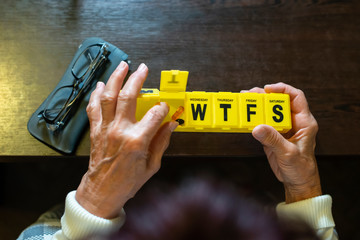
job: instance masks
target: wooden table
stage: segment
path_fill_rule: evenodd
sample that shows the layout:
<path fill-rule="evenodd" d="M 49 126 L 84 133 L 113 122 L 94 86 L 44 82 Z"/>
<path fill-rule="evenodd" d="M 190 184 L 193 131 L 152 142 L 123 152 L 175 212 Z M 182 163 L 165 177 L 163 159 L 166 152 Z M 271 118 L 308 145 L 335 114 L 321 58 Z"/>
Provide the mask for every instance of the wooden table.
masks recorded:
<path fill-rule="evenodd" d="M 161 70 L 172 69 L 186 70 L 190 72 L 187 91 L 237 91 L 276 82 L 282 81 L 301 89 L 306 93 L 311 109 L 319 124 L 317 155 L 349 155 L 360 154 L 359 140 L 360 132 L 360 1 L 307 0 L 299 1 L 292 0 L 186 1 L 95 1 L 3 0 L 0 11 L 0 162 L 21 156 L 25 159 L 30 156 L 55 156 L 59 154 L 33 138 L 25 127 L 30 116 L 57 84 L 71 60 L 79 43 L 88 37 L 95 36 L 105 39 L 128 53 L 135 69 L 142 61 L 148 65 L 150 72 L 145 87 L 158 88 Z M 254 156 L 263 154 L 261 146 L 248 134 L 180 133 L 175 133 L 166 155 L 171 156 Z M 89 155 L 89 137 L 86 133 L 75 155 L 84 156 Z"/>

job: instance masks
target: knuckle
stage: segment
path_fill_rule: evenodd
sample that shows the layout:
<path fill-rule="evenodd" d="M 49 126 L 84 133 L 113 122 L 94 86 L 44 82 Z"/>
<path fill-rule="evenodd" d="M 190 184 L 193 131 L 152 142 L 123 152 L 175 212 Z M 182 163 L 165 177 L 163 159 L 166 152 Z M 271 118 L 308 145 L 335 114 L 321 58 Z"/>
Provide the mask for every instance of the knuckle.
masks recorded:
<path fill-rule="evenodd" d="M 120 139 L 121 141 L 122 135 L 122 134 L 115 130 L 113 132 L 110 128 L 110 131 L 108 131 L 107 136 L 109 143 L 117 143 Z"/>
<path fill-rule="evenodd" d="M 94 110 L 96 108 L 96 104 L 93 102 L 89 102 L 89 103 L 86 108 L 86 112 L 89 114 L 91 114 Z"/>
<path fill-rule="evenodd" d="M 316 134 L 319 130 L 319 126 L 316 121 L 314 127 L 314 131 Z"/>
<path fill-rule="evenodd" d="M 287 84 L 281 81 L 277 83 L 278 85 L 284 87 L 289 86 L 291 86 Z"/>
<path fill-rule="evenodd" d="M 93 141 L 97 138 L 97 133 L 96 135 L 95 131 L 90 131 L 90 140 Z"/>
<path fill-rule="evenodd" d="M 265 142 L 272 146 L 278 145 L 277 144 L 279 141 L 279 139 L 276 134 L 268 134 L 265 140 Z"/>
<path fill-rule="evenodd" d="M 145 144 L 144 142 L 144 138 L 141 137 L 137 135 L 129 137 L 128 136 L 127 144 L 127 148 L 128 146 L 129 150 L 137 152 L 142 150 L 143 149 Z"/>
<path fill-rule="evenodd" d="M 101 137 L 102 133 L 101 135 L 100 129 L 96 126 L 95 127 L 91 127 L 90 132 L 90 142 L 93 143 L 98 142 Z"/>
<path fill-rule="evenodd" d="M 126 91 L 123 90 L 123 92 L 122 90 L 118 96 L 118 101 L 126 101 L 124 102 L 132 100 L 135 98 L 130 92 Z"/>
<path fill-rule="evenodd" d="M 249 92 L 254 92 L 258 91 L 258 87 L 254 87 L 250 89 L 249 88 Z"/>
<path fill-rule="evenodd" d="M 305 98 L 305 93 L 300 89 L 296 89 L 297 93 L 297 95 L 298 95 Z"/>
<path fill-rule="evenodd" d="M 285 159 L 297 159 L 297 157 L 301 155 L 300 152 L 300 151 L 296 146 L 292 146 L 292 147 L 287 148 L 286 152 L 284 153 Z"/>
<path fill-rule="evenodd" d="M 284 88 L 288 85 L 281 81 L 279 82 L 278 82 L 272 85 L 274 85 L 278 87 Z"/>
<path fill-rule="evenodd" d="M 319 128 L 318 124 L 315 118 L 313 117 L 311 118 L 313 119 L 310 124 L 310 128 L 312 131 L 313 132 L 316 134 L 318 132 Z"/>
<path fill-rule="evenodd" d="M 288 150 L 288 154 L 291 156 L 295 156 L 300 155 L 300 151 L 297 147 L 293 146 L 292 148 L 291 146 Z"/>
<path fill-rule="evenodd" d="M 86 108 L 86 113 L 87 111 L 88 115 L 92 112 L 93 108 L 91 105 L 93 104 L 89 103 Z"/>
<path fill-rule="evenodd" d="M 112 94 L 108 92 L 104 92 L 101 96 L 100 99 L 101 103 L 106 105 L 107 104 L 112 103 L 116 101 L 116 96 L 115 96 Z"/>
<path fill-rule="evenodd" d="M 140 134 L 134 133 L 129 133 L 117 131 L 116 130 L 114 131 L 109 131 L 107 137 L 108 141 L 111 143 L 118 145 L 122 145 L 122 149 L 124 149 L 124 151 L 135 153 L 137 152 L 141 152 L 144 148 L 145 144 L 145 140 L 144 139 Z"/>
<path fill-rule="evenodd" d="M 161 167 L 161 161 L 159 161 L 159 158 L 161 158 L 158 153 L 148 153 L 148 158 L 151 159 L 148 163 L 148 170 L 149 170 L 151 175 L 152 175 L 159 171 Z"/>
<path fill-rule="evenodd" d="M 165 116 L 165 114 L 163 110 L 158 107 L 155 107 L 151 108 L 148 112 L 149 115 L 149 119 L 155 121 L 161 121 Z"/>

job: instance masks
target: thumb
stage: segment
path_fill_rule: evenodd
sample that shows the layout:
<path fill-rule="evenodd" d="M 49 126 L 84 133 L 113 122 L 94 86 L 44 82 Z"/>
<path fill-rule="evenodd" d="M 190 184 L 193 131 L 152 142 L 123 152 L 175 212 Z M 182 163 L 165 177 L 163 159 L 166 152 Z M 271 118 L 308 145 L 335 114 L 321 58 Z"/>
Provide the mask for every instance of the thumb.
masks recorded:
<path fill-rule="evenodd" d="M 174 121 L 171 121 L 164 124 L 161 127 L 153 139 L 151 145 L 152 143 L 151 147 L 154 151 L 163 154 L 167 148 L 169 144 L 170 138 L 172 134 L 172 133 L 177 127 L 179 125 L 178 122 Z"/>
<path fill-rule="evenodd" d="M 161 162 L 162 155 L 163 155 L 169 144 L 172 133 L 176 128 L 179 124 L 175 121 L 171 121 L 162 125 L 152 140 L 150 144 L 149 149 L 152 154 L 150 161 L 156 166 L 160 166 Z"/>
<path fill-rule="evenodd" d="M 268 125 L 259 125 L 254 128 L 252 132 L 253 137 L 257 140 L 263 145 L 270 148 L 276 149 L 281 151 L 281 150 L 285 149 L 286 143 L 287 145 L 287 140 L 277 131 L 272 127 Z"/>

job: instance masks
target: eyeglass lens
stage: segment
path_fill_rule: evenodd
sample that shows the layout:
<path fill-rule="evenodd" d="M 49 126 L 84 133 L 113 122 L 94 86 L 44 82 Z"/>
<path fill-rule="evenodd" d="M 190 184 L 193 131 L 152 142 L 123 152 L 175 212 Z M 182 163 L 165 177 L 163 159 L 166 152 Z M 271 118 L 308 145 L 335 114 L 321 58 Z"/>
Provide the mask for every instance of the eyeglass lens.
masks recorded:
<path fill-rule="evenodd" d="M 72 71 L 73 71 L 74 76 L 78 79 L 82 78 L 89 72 L 91 64 L 97 57 L 100 54 L 101 46 L 96 45 L 88 48 L 81 54 L 74 64 Z"/>
<path fill-rule="evenodd" d="M 94 63 L 99 66 L 98 62 L 102 54 L 102 45 L 91 45 L 83 51 L 76 60 L 71 70 L 73 75 L 76 79 L 74 85 L 63 86 L 56 91 L 54 93 L 48 101 L 46 106 L 42 114 L 47 122 L 47 123 L 56 125 L 63 124 L 64 119 L 68 113 L 68 107 L 72 106 L 76 99 L 78 94 L 80 94 L 85 86 L 89 80 L 91 80 L 94 68 Z"/>
<path fill-rule="evenodd" d="M 70 87 L 63 87 L 57 90 L 53 95 L 48 103 L 44 112 L 44 113 L 46 117 L 47 118 L 52 121 L 56 119 L 63 109 L 65 109 L 72 102 L 75 97 L 74 90 L 72 86 Z"/>

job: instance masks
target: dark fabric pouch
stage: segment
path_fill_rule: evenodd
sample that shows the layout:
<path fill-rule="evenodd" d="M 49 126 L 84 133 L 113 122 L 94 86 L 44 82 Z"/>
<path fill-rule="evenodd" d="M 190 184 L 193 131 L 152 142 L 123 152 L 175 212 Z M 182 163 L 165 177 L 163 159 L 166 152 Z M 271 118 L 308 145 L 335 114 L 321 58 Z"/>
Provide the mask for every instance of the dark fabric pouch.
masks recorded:
<path fill-rule="evenodd" d="M 74 57 L 60 81 L 55 88 L 46 99 L 32 115 L 29 120 L 27 127 L 30 134 L 40 141 L 42 142 L 63 154 L 73 154 L 76 150 L 82 135 L 88 126 L 88 119 L 86 109 L 91 93 L 94 89 L 98 80 L 106 83 L 110 76 L 122 60 L 129 64 L 128 55 L 115 46 L 99 38 L 92 37 L 85 40 L 79 47 Z M 83 53 L 86 48 L 94 44 L 98 44 L 101 43 L 107 43 L 109 53 L 107 59 L 102 66 L 98 73 L 95 74 L 87 90 L 71 109 L 71 112 L 64 126 L 54 131 L 49 129 L 48 128 L 46 123 L 40 114 L 47 105 L 47 100 L 53 96 L 59 88 L 73 84 L 75 80 L 72 71 L 73 66 L 79 55 Z"/>

